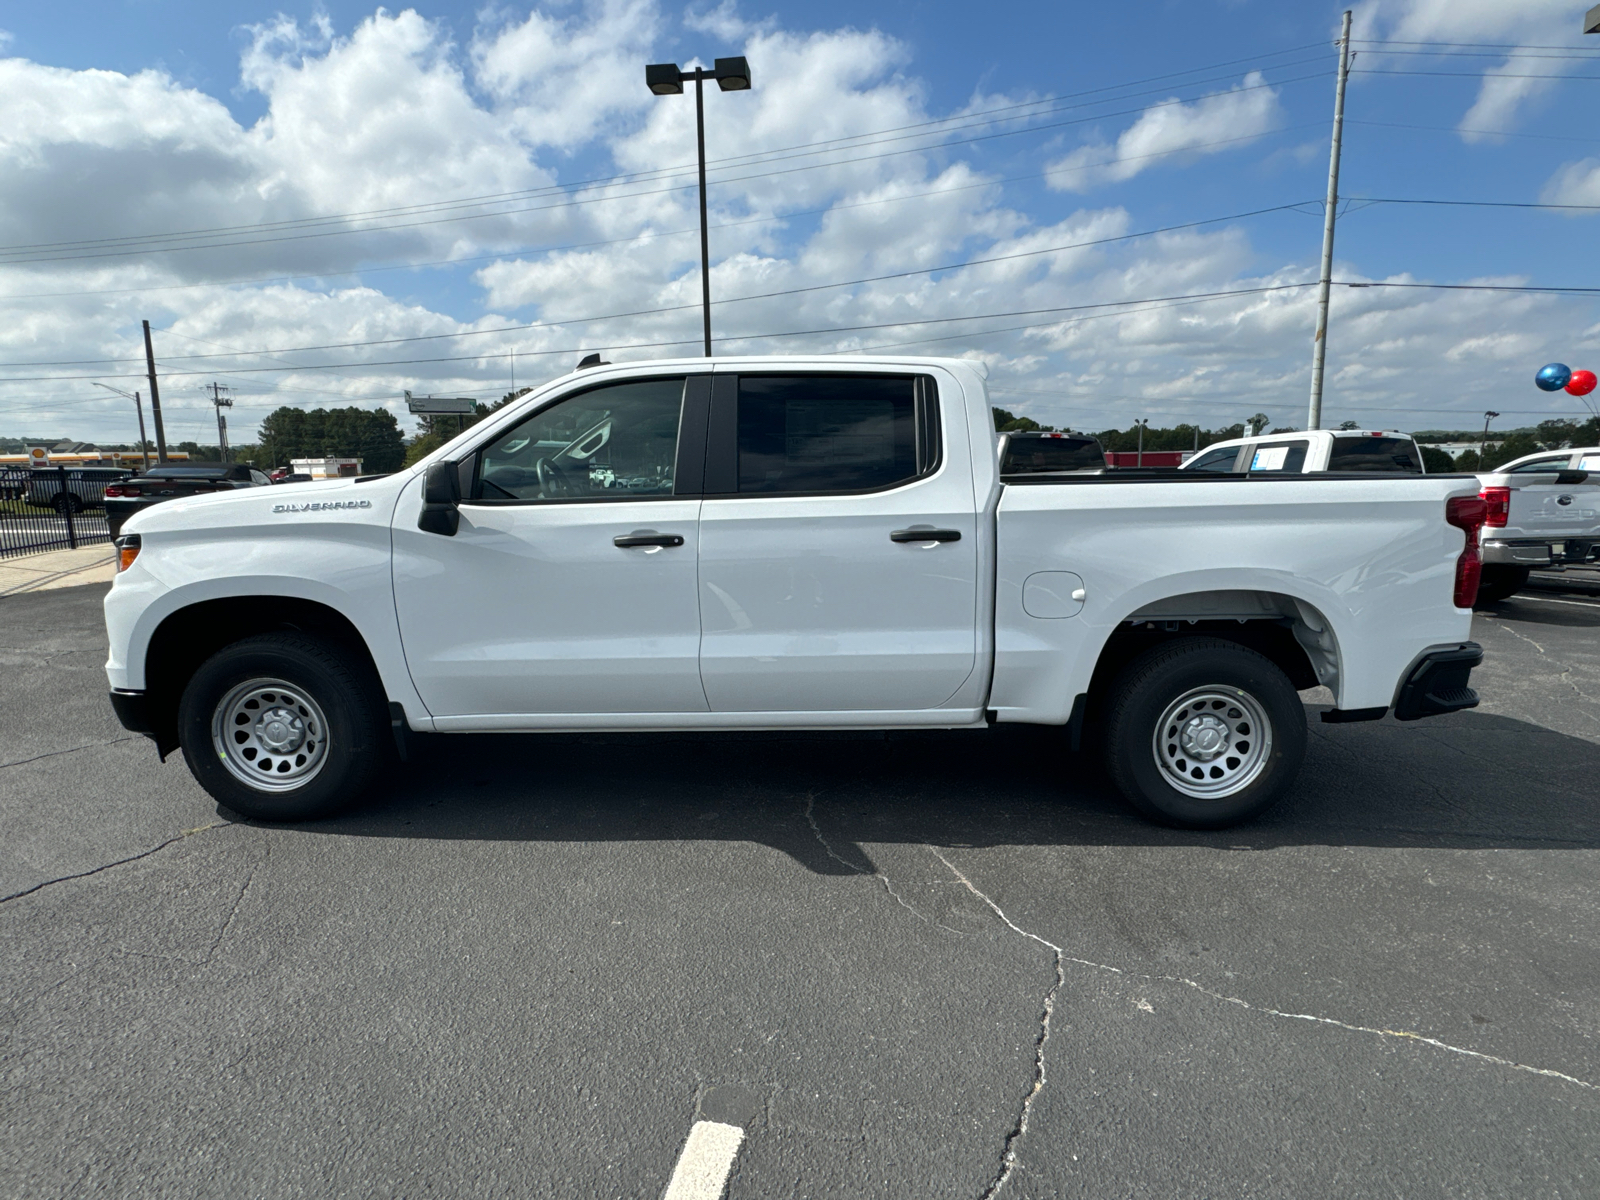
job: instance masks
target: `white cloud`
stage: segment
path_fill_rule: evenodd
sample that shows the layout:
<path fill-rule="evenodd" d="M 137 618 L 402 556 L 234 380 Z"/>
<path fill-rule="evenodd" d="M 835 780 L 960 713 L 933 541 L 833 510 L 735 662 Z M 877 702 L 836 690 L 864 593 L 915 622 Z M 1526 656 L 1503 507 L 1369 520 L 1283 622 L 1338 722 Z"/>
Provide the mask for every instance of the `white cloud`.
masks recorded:
<path fill-rule="evenodd" d="M 1496 43 L 1517 46 L 1499 63 L 1485 68 L 1476 101 L 1458 123 L 1464 140 L 1472 141 L 1513 129 L 1523 107 L 1552 90 L 1556 77 L 1570 69 L 1571 63 L 1522 48 L 1548 44 L 1577 43 L 1578 8 L 1563 0 L 1364 0 L 1356 6 L 1353 35 L 1356 39 L 1386 38 L 1397 42 Z M 1392 55 L 1367 54 L 1378 59 L 1380 69 L 1397 61 Z M 1429 58 L 1421 69 L 1441 69 L 1438 58 Z"/>
<path fill-rule="evenodd" d="M 1085 145 L 1050 165 L 1048 182 L 1055 190 L 1083 192 L 1103 183 L 1124 181 L 1157 164 L 1160 159 L 1179 153 L 1210 154 L 1240 147 L 1275 128 L 1282 115 L 1276 90 L 1264 86 L 1260 72 L 1252 72 L 1237 87 L 1184 104 L 1172 99 L 1149 108 L 1109 146 L 1102 142 Z"/>
<path fill-rule="evenodd" d="M 1556 171 L 1541 192 L 1541 202 L 1548 204 L 1579 205 L 1600 205 L 1600 159 L 1587 158 L 1565 164 Z M 1584 214 L 1571 213 L 1575 216 Z"/>

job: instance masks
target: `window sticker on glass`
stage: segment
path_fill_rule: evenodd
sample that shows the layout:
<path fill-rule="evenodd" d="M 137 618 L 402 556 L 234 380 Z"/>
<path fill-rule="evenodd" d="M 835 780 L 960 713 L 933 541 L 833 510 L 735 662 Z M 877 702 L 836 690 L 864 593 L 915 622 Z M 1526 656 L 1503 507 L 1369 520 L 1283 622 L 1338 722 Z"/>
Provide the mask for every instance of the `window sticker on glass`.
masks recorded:
<path fill-rule="evenodd" d="M 1586 455 L 1580 458 L 1577 469 L 1587 471 L 1600 471 L 1600 455 Z"/>
<path fill-rule="evenodd" d="M 1251 466 L 1252 471 L 1261 471 L 1282 470 L 1288 455 L 1289 446 L 1276 446 L 1258 449 L 1254 455 Z"/>

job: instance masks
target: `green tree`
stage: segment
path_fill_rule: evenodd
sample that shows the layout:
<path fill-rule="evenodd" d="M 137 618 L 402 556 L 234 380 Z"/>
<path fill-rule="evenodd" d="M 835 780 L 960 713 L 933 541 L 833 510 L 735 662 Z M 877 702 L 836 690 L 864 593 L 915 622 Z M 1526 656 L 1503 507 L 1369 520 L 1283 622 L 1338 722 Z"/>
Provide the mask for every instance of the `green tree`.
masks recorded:
<path fill-rule="evenodd" d="M 1360 428 L 1359 423 L 1353 420 L 1344 420 L 1338 426 L 1339 431 L 1352 431 Z"/>
<path fill-rule="evenodd" d="M 1456 471 L 1457 467 L 1455 462 L 1448 453 L 1433 446 L 1421 444 L 1420 449 L 1425 471 L 1430 474 L 1449 473 Z"/>
<path fill-rule="evenodd" d="M 1535 436 L 1543 449 L 1554 450 L 1574 445 L 1579 431 L 1578 423 L 1569 419 L 1553 419 L 1538 423 Z"/>
<path fill-rule="evenodd" d="M 307 411 L 290 407 L 278 408 L 262 422 L 260 436 L 260 456 L 269 467 L 286 466 L 295 458 L 335 457 L 357 457 L 362 459 L 364 472 L 385 473 L 399 469 L 405 458 L 405 443 L 394 416 L 386 410 L 365 409 L 353 406 L 340 409 L 318 409 Z"/>
<path fill-rule="evenodd" d="M 1498 446 L 1491 445 L 1481 457 L 1480 471 L 1489 471 L 1515 459 L 1538 452 L 1541 448 L 1537 440 L 1529 433 L 1518 431 L 1505 436 Z"/>

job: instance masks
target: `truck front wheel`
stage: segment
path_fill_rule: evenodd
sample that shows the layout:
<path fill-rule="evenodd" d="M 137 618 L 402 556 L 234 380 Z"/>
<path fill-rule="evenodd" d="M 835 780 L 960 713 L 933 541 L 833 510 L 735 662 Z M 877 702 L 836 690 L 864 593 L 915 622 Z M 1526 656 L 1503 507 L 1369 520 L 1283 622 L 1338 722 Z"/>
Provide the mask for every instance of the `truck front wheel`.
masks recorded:
<path fill-rule="evenodd" d="M 1303 707 L 1289 679 L 1274 663 L 1251 649 L 1219 639 L 1195 637 L 1181 639 L 1144 653 L 1122 672 L 1114 688 L 1107 727 L 1107 765 L 1114 783 L 1134 808 L 1155 821 L 1190 829 L 1221 829 L 1252 818 L 1280 799 L 1293 784 L 1304 758 L 1307 734 Z"/>
<path fill-rule="evenodd" d="M 217 652 L 202 665 L 185 687 L 179 706 L 179 735 L 186 762 L 198 782 L 223 806 L 249 818 L 272 821 L 320 819 L 332 815 L 356 801 L 372 783 L 388 749 L 389 736 L 377 683 L 335 645 L 300 634 L 267 634 L 244 639 Z"/>

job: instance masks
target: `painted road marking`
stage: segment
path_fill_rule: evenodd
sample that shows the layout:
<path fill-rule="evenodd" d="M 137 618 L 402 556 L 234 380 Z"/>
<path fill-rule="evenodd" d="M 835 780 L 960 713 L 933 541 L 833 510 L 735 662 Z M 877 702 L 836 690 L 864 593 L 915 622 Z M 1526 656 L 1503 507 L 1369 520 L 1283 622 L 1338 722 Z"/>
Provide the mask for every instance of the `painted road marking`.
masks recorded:
<path fill-rule="evenodd" d="M 699 1119 L 692 1127 L 664 1194 L 662 1200 L 720 1200 L 745 1132 L 740 1126 Z"/>
<path fill-rule="evenodd" d="M 1537 602 L 1565 604 L 1586 607 L 1600 607 L 1600 603 L 1562 599 L 1523 594 L 1515 598 L 1519 600 L 1528 600 Z"/>

